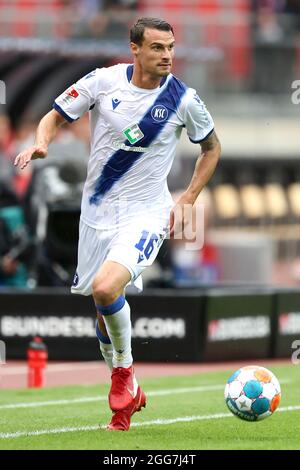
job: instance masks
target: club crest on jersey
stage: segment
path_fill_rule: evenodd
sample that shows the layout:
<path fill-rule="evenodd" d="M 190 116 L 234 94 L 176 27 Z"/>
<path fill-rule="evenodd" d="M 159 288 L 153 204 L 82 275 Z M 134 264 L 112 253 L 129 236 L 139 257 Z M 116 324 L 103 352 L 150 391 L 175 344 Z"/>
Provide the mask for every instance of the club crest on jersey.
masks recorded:
<path fill-rule="evenodd" d="M 168 111 L 166 107 L 162 105 L 157 105 L 153 107 L 151 111 L 151 115 L 154 120 L 158 122 L 162 122 L 166 120 L 168 117 Z"/>
<path fill-rule="evenodd" d="M 139 127 L 138 124 L 134 124 L 134 125 L 129 126 L 122 131 L 124 133 L 123 134 L 131 144 L 134 144 L 140 140 L 145 136 Z"/>

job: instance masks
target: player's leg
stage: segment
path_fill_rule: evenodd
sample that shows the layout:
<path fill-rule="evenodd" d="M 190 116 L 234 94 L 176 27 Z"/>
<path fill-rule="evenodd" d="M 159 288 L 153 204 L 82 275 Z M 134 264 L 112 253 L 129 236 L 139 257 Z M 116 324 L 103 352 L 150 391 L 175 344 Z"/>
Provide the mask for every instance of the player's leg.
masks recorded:
<path fill-rule="evenodd" d="M 133 413 L 145 405 L 145 396 L 136 383 L 132 366 L 130 310 L 127 302 L 122 312 L 114 311 L 113 318 L 107 320 L 109 332 L 107 330 L 101 311 L 105 309 L 105 313 L 110 310 L 109 306 L 119 298 L 124 296 L 124 288 L 131 278 L 129 271 L 117 262 L 105 262 L 106 258 L 113 240 L 114 233 L 107 233 L 107 231 L 98 231 L 88 226 L 81 221 L 80 224 L 78 252 L 78 264 L 72 288 L 72 293 L 87 295 L 93 294 L 97 309 L 96 333 L 99 340 L 100 350 L 106 363 L 112 372 L 114 386 L 112 391 L 117 390 L 115 401 L 119 406 L 120 388 L 117 383 L 124 384 L 125 375 L 129 390 L 136 390 L 135 396 L 130 395 L 125 387 L 125 394 L 130 402 L 126 409 L 114 413 L 109 429 L 117 429 L 128 430 L 130 426 L 130 419 Z M 117 366 L 113 371 L 113 345 L 109 336 L 111 335 L 115 345 L 120 352 L 118 345 L 122 346 L 122 342 L 125 342 L 124 351 L 129 367 L 118 367 L 121 363 L 116 362 Z M 122 358 L 115 357 L 117 361 Z M 121 396 L 124 395 L 121 389 Z"/>
<path fill-rule="evenodd" d="M 130 307 L 124 296 L 124 290 L 131 278 L 129 271 L 121 264 L 111 261 L 105 261 L 96 275 L 93 282 L 93 295 L 98 313 L 103 319 L 107 333 L 113 346 L 112 368 L 112 387 L 109 396 L 110 407 L 114 412 L 125 408 L 131 403 L 137 392 L 137 384 L 134 375 L 132 365 L 133 360 L 131 350 L 131 330 Z"/>
<path fill-rule="evenodd" d="M 129 430 L 131 415 L 146 405 L 146 396 L 136 382 L 132 365 L 130 308 L 124 296 L 125 287 L 131 281 L 137 285 L 139 276 L 155 259 L 166 233 L 164 222 L 157 216 L 157 220 L 151 219 L 140 219 L 129 225 L 124 232 L 114 239 L 109 251 L 105 262 L 95 277 L 93 284 L 93 295 L 98 310 L 103 317 L 107 331 L 113 345 L 113 359 L 112 384 L 109 395 L 109 403 L 114 414 L 108 428 L 112 430 Z"/>
<path fill-rule="evenodd" d="M 82 221 L 80 221 L 79 229 L 78 262 L 76 272 L 71 290 L 75 294 L 79 294 L 87 296 L 92 294 L 92 284 L 100 266 L 104 263 L 112 238 L 112 234 L 105 231 L 98 231 L 88 226 Z M 113 348 L 105 327 L 101 314 L 97 313 L 96 328 L 96 334 L 99 341 L 100 350 L 103 357 L 110 370 L 112 370 L 112 362 Z"/>
<path fill-rule="evenodd" d="M 111 430 L 128 430 L 130 426 L 130 419 L 133 413 L 140 410 L 142 406 L 145 406 L 146 400 L 144 393 L 138 385 L 136 381 L 132 364 L 133 361 L 131 351 L 131 330 L 130 307 L 124 296 L 124 292 L 126 285 L 131 281 L 131 275 L 126 267 L 116 262 L 112 261 L 105 261 L 95 277 L 93 284 L 93 296 L 99 314 L 103 320 L 104 326 L 100 321 L 99 329 L 102 335 L 106 331 L 113 345 L 113 357 L 112 382 L 109 394 L 109 404 L 114 414 L 111 422 L 107 428 Z"/>
<path fill-rule="evenodd" d="M 132 365 L 131 344 L 131 331 L 130 308 L 124 296 L 124 291 L 125 287 L 131 279 L 131 275 L 125 267 L 118 263 L 110 261 L 105 261 L 95 276 L 93 283 L 93 296 L 98 313 L 103 319 L 107 333 L 113 345 L 113 367 L 128 367 Z"/>

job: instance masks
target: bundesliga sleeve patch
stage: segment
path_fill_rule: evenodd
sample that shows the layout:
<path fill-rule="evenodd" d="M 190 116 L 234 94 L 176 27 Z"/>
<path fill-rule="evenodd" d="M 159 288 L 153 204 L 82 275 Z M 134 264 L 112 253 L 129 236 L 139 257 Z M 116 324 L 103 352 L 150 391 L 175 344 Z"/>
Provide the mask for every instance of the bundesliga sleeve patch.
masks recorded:
<path fill-rule="evenodd" d="M 79 94 L 75 88 L 73 87 L 72 87 L 68 89 L 66 93 L 68 94 L 66 95 L 73 97 L 74 99 L 78 97 L 79 95 Z"/>
<path fill-rule="evenodd" d="M 62 97 L 62 102 L 66 105 L 67 105 L 73 102 L 79 95 L 78 91 L 77 91 L 73 86 L 68 89 L 67 89 Z"/>

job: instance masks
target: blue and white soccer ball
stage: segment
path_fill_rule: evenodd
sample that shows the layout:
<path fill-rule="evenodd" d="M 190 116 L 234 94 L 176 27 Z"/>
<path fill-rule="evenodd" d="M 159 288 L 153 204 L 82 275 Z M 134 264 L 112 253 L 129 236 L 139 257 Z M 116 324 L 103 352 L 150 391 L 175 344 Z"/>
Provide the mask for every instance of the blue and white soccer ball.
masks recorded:
<path fill-rule="evenodd" d="M 264 419 L 273 414 L 280 402 L 281 396 L 281 391 L 279 382 L 273 373 L 268 369 L 258 366 L 247 366 L 239 369 L 230 377 L 226 385 L 224 394 L 226 403 L 230 411 L 236 416 L 244 420 L 251 421 L 255 421 Z"/>

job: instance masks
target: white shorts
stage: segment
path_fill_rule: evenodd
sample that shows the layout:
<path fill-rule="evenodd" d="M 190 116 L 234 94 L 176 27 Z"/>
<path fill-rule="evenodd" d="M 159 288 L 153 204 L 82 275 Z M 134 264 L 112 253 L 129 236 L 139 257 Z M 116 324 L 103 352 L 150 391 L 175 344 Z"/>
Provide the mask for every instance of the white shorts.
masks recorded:
<path fill-rule="evenodd" d="M 78 263 L 72 287 L 70 292 L 85 295 L 92 295 L 92 284 L 96 274 L 103 263 L 107 260 L 114 261 L 122 265 L 127 268 L 131 276 L 131 284 L 134 284 L 138 290 L 142 290 L 142 283 L 141 272 L 153 263 L 165 238 L 168 231 L 166 220 L 149 217 L 148 220 L 145 218 L 140 218 L 129 224 L 121 229 L 111 230 L 113 229 L 100 230 L 90 227 L 80 220 L 79 233 L 78 258 Z"/>

